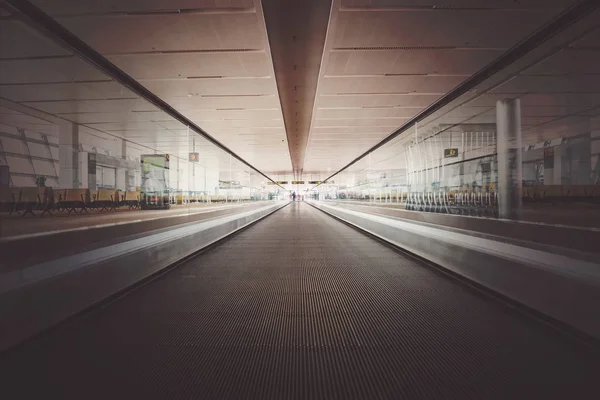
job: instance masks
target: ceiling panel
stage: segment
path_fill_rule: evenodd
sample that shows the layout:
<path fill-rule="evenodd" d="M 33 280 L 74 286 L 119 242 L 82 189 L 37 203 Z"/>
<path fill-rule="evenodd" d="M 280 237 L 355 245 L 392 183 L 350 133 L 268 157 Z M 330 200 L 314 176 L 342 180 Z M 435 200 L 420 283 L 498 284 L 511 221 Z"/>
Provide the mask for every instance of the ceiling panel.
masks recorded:
<path fill-rule="evenodd" d="M 589 48 L 600 49 L 600 28 L 598 27 L 588 34 L 583 37 L 574 44 L 573 43 L 572 47 L 577 48 Z"/>
<path fill-rule="evenodd" d="M 527 106 L 522 103 L 521 106 L 521 113 L 523 117 L 560 117 L 566 115 L 574 114 L 578 113 L 583 112 L 589 108 L 589 105 L 581 106 L 569 106 L 571 107 L 563 106 Z"/>
<path fill-rule="evenodd" d="M 208 110 L 188 112 L 184 113 L 187 117 L 193 120 L 214 122 L 231 120 L 250 121 L 264 121 L 262 120 L 270 121 L 274 120 L 282 122 L 280 109 L 255 110 L 247 110 L 243 109 L 235 110 Z"/>
<path fill-rule="evenodd" d="M 374 50 L 352 51 L 331 51 L 329 60 L 326 75 L 339 75 L 402 74 L 406 75 L 413 74 L 464 75 L 468 76 L 475 72 L 482 66 L 498 57 L 503 52 L 499 50 L 467 50 L 459 51 L 446 49 L 442 50 L 419 49 L 415 50 Z"/>
<path fill-rule="evenodd" d="M 244 49 L 264 49 L 264 43 L 254 12 L 245 14 L 191 14 L 151 15 L 120 17 L 99 17 L 59 18 L 58 21 L 99 52 L 111 54 L 118 53 L 137 53 L 142 52 L 165 51 Z M 110 25 L 110 29 L 105 28 Z"/>
<path fill-rule="evenodd" d="M 4 84 L 16 84 L 51 83 L 81 81 L 89 81 L 106 80 L 106 76 L 88 64 L 77 57 L 68 56 L 64 58 L 41 59 L 34 62 L 30 59 L 8 60 L 0 60 L 0 71 L 2 71 L 1 82 Z"/>
<path fill-rule="evenodd" d="M 59 100 L 74 100 L 128 98 L 137 98 L 134 94 L 119 84 L 110 81 L 105 82 L 83 83 L 36 84 L 28 85 L 4 85 L 0 86 L 0 97 L 4 97 L 16 102 L 38 101 Z"/>
<path fill-rule="evenodd" d="M 572 0 L 498 0 L 482 2 L 481 0 L 341 0 L 341 5 L 345 7 L 407 7 L 411 6 L 422 7 L 436 7 L 440 8 L 444 7 L 453 8 L 492 8 L 496 9 L 509 8 L 534 8 L 565 7 L 574 1 Z"/>
<path fill-rule="evenodd" d="M 247 128 L 282 128 L 284 127 L 282 118 L 277 120 L 225 120 L 217 121 L 203 120 L 193 121 L 202 127 L 202 128 L 210 133 L 214 130 L 218 129 L 222 131 L 227 128 L 235 128 L 239 130 L 243 130 Z"/>
<path fill-rule="evenodd" d="M 248 8 L 253 7 L 253 0 L 126 0 L 128 1 L 118 0 L 88 1 L 74 0 L 30 0 L 35 4 L 46 12 L 52 15 L 70 15 L 93 14 L 109 13 L 131 11 L 157 11 L 187 9 L 201 9 L 230 8 Z"/>
<path fill-rule="evenodd" d="M 48 113 L 57 114 L 90 113 L 94 112 L 103 113 L 130 111 L 134 109 L 142 109 L 148 111 L 155 111 L 155 108 L 143 100 L 127 98 L 128 99 L 96 100 L 68 101 L 53 101 L 43 102 L 23 103 L 24 105 L 29 106 Z"/>
<path fill-rule="evenodd" d="M 319 92 L 324 94 L 357 93 L 408 93 L 412 92 L 419 93 L 433 93 L 444 94 L 465 79 L 463 77 L 443 76 L 395 76 L 393 77 L 369 77 L 357 78 L 351 77 L 331 77 L 322 79 L 319 85 Z"/>
<path fill-rule="evenodd" d="M 117 55 L 107 58 L 136 79 L 159 79 L 201 77 L 262 77 L 270 75 L 269 62 L 267 55 L 263 50 L 256 52 L 201 53 L 150 54 Z"/>
<path fill-rule="evenodd" d="M 345 127 L 314 127 L 310 130 L 315 134 L 342 134 L 349 133 L 353 134 L 355 133 L 359 134 L 382 133 L 389 133 L 393 130 L 388 127 L 368 126 L 370 127 L 352 126 Z"/>
<path fill-rule="evenodd" d="M 357 108 L 317 109 L 317 120 L 330 118 L 331 119 L 353 119 L 388 118 L 410 118 L 419 112 L 422 108 L 400 108 L 388 107 L 378 108 L 367 107 L 363 108 Z"/>
<path fill-rule="evenodd" d="M 187 132 L 186 128 L 176 121 L 167 121 L 158 123 L 150 122 L 144 122 L 124 121 L 122 122 L 106 123 L 88 124 L 89 126 L 99 130 L 112 133 L 121 132 L 125 132 L 130 130 L 135 131 L 146 131 L 150 133 L 154 131 L 161 131 L 165 129 L 176 130 L 182 132 Z"/>
<path fill-rule="evenodd" d="M 130 122 L 147 121 L 153 121 L 157 122 L 162 121 L 169 121 L 173 119 L 169 117 L 159 110 L 153 112 L 141 113 L 121 112 L 123 113 L 103 113 L 99 112 L 89 113 L 65 114 L 56 114 L 61 117 L 76 123 L 83 124 L 110 123 L 121 123 L 125 124 Z"/>
<path fill-rule="evenodd" d="M 142 81 L 143 85 L 157 95 L 162 98 L 194 96 L 209 96 L 220 95 L 237 96 L 242 95 L 277 94 L 276 88 L 272 79 L 241 78 L 239 79 L 195 79 Z"/>
<path fill-rule="evenodd" d="M 70 55 L 70 53 L 61 47 L 25 25 L 17 20 L 2 20 L 0 26 L 0 59 L 14 58 L 37 57 L 61 56 Z"/>
<path fill-rule="evenodd" d="M 600 79 L 596 76 L 592 75 L 588 76 L 575 75 L 563 76 L 526 76 L 520 75 L 502 85 L 492 91 L 492 93 L 585 93 L 600 93 Z"/>
<path fill-rule="evenodd" d="M 21 127 L 25 124 L 32 125 L 47 125 L 51 126 L 52 124 L 47 121 L 28 115 L 20 113 L 0 113 L 0 121 L 4 124 Z"/>
<path fill-rule="evenodd" d="M 266 109 L 281 108 L 277 94 L 270 94 L 268 95 L 260 94 L 246 96 L 216 95 L 202 97 L 198 95 L 179 97 L 165 97 L 164 100 L 168 102 L 173 107 L 182 112 L 187 111 L 195 111 L 211 109 Z"/>
<path fill-rule="evenodd" d="M 386 127 L 392 130 L 397 127 L 406 122 L 409 118 L 392 118 L 352 119 L 322 119 L 316 118 L 314 126 L 315 128 L 328 127 L 339 127 L 343 128 L 348 127 Z"/>
<path fill-rule="evenodd" d="M 598 50 L 568 49 L 561 51 L 537 65 L 525 71 L 524 75 L 554 75 L 577 74 L 596 74 L 600 76 L 600 47 Z M 597 39 L 600 41 L 600 37 Z"/>
<path fill-rule="evenodd" d="M 441 10 L 433 12 L 414 11 L 402 12 L 379 11 L 373 12 L 342 12 L 338 14 L 337 28 L 333 34 L 333 48 L 382 47 L 469 47 L 492 48 L 507 48 L 511 46 L 531 31 L 533 27 L 539 26 L 557 11 L 541 9 L 534 11 L 465 11 Z"/>
<path fill-rule="evenodd" d="M 438 99 L 440 95 L 418 94 L 390 94 L 381 93 L 377 94 L 365 94 L 357 96 L 351 95 L 320 95 L 317 100 L 317 104 L 319 108 L 360 107 L 418 107 L 422 108 L 426 107 Z"/>

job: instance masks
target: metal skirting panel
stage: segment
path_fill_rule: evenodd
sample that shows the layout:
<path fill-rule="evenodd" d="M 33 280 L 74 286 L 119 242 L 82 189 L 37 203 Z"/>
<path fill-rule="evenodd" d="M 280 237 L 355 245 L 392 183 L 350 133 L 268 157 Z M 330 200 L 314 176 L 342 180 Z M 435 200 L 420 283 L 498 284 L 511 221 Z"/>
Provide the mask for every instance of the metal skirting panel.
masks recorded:
<path fill-rule="evenodd" d="M 592 398 L 600 389 L 598 355 L 570 342 L 556 332 L 434 270 L 423 266 L 304 203 L 293 203 L 241 233 L 92 314 L 6 353 L 0 361 L 3 396 L 10 399 L 47 397 L 66 399 L 146 398 L 223 399 L 463 399 Z"/>
<path fill-rule="evenodd" d="M 36 265 L 16 272 L 14 283 L 2 276 L 5 281 L 0 284 L 0 320 L 2 324 L 0 331 L 0 351 L 38 333 L 108 297 L 136 283 L 184 258 L 279 209 L 287 203 L 268 202 L 263 207 L 232 209 L 230 215 L 224 215 L 160 230 L 151 234 L 135 235 L 131 238 L 123 238 L 120 243 Z M 27 286 L 18 287 L 24 281 L 28 282 Z M 6 290 L 10 284 L 16 289 Z"/>

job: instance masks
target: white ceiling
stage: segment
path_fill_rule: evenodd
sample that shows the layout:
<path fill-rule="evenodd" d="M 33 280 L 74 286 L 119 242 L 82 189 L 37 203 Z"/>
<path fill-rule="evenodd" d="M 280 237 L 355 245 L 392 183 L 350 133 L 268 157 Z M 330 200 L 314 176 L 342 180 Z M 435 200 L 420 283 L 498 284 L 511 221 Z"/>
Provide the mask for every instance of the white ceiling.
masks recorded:
<path fill-rule="evenodd" d="M 573 2 L 569 0 L 525 0 L 517 2 L 510 0 L 481 1 L 477 0 L 401 0 L 334 0 L 316 98 L 304 171 L 336 171 L 386 137 L 442 96 L 528 35 Z M 599 81 L 567 76 L 558 80 L 553 76 L 524 76 L 507 83 L 500 98 L 548 92 L 571 91 L 600 93 Z M 496 98 L 488 99 L 477 107 L 462 107 L 458 110 L 448 107 L 423 123 L 424 132 L 441 123 L 495 123 L 495 113 L 485 112 L 494 108 Z M 544 67 L 547 73 L 566 71 L 598 73 L 598 53 L 577 54 L 575 60 L 568 55 L 557 55 L 556 60 Z M 559 114 L 580 111 L 575 108 L 529 108 L 530 100 L 524 99 L 523 123 L 528 129 L 546 123 Z M 573 66 L 573 60 L 585 65 Z"/>
<path fill-rule="evenodd" d="M 389 135 L 435 101 L 545 23 L 576 0 L 334 0 L 322 60 L 304 166 L 304 175 L 334 172 Z M 148 0 L 87 2 L 79 0 L 32 0 L 38 6 L 134 78 L 253 165 L 269 175 L 290 172 L 292 166 L 260 0 Z M 137 143 L 186 156 L 187 129 L 65 50 L 15 20 L 6 19 L 0 26 L 0 97 L 31 107 Z M 600 111 L 600 28 L 598 11 L 491 79 L 474 92 L 443 108 L 420 124 L 422 132 L 432 131 L 439 124 L 495 123 L 495 100 L 518 96 L 522 98 L 524 143 L 580 132 Z"/>
<path fill-rule="evenodd" d="M 88 44 L 210 134 L 266 174 L 291 170 L 290 158 L 265 27 L 259 1 L 245 0 L 152 0 L 85 2 L 78 0 L 32 0 L 35 4 Z M 1 27 L 0 96 L 10 100 L 110 134 L 120 136 L 160 151 L 176 153 L 186 158 L 188 149 L 176 144 L 188 141 L 186 128 L 76 57 L 16 20 L 4 20 Z"/>

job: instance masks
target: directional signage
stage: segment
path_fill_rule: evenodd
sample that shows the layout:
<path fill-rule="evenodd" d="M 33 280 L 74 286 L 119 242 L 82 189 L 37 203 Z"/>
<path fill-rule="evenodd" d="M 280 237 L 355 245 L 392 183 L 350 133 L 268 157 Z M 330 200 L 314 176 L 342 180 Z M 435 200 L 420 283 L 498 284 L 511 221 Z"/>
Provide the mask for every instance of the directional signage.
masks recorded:
<path fill-rule="evenodd" d="M 322 183 L 321 181 L 309 181 L 309 185 L 310 184 L 318 185 Z"/>
<path fill-rule="evenodd" d="M 292 181 L 293 186 L 294 185 L 298 185 L 305 184 L 305 181 Z"/>
<path fill-rule="evenodd" d="M 277 184 L 282 185 L 288 184 L 288 181 L 277 181 Z"/>
<path fill-rule="evenodd" d="M 458 157 L 458 148 L 451 148 L 449 149 L 445 149 L 444 152 L 444 158 L 454 158 Z"/>

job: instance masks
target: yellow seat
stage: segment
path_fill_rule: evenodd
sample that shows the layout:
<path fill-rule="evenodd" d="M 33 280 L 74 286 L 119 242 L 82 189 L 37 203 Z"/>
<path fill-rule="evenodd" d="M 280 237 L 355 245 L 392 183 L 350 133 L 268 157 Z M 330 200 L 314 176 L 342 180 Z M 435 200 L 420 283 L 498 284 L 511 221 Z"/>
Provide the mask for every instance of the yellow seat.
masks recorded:
<path fill-rule="evenodd" d="M 117 191 L 114 189 L 98 189 L 94 195 L 92 204 L 94 208 L 100 208 L 101 211 L 110 209 L 111 210 L 115 210 L 117 203 Z"/>
<path fill-rule="evenodd" d="M 137 191 L 127 191 L 124 193 L 122 203 L 127 206 L 128 206 L 130 210 L 135 208 L 139 208 L 140 206 L 140 193 L 142 192 L 135 190 Z"/>
<path fill-rule="evenodd" d="M 64 197 L 59 201 L 58 206 L 67 210 L 69 214 L 73 212 L 77 213 L 77 209 L 79 209 L 80 213 L 87 212 L 87 208 L 90 204 L 90 193 L 89 189 L 64 189 Z"/>

